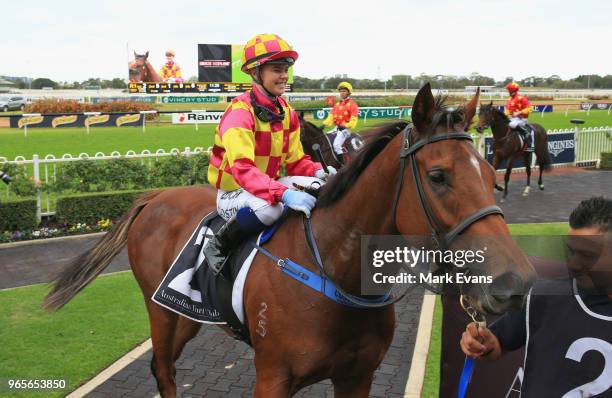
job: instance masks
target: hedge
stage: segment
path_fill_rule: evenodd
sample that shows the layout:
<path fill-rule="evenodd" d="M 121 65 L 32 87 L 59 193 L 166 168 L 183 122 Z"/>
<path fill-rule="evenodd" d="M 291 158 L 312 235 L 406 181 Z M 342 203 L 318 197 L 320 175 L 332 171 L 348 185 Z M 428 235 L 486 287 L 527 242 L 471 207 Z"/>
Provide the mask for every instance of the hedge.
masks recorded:
<path fill-rule="evenodd" d="M 22 200 L 7 202 L 0 202 L 0 231 L 13 230 L 24 230 L 36 227 L 38 223 L 36 216 L 36 200 L 30 199 Z"/>
<path fill-rule="evenodd" d="M 601 163 L 600 165 L 602 169 L 611 170 L 612 170 L 612 152 L 605 152 L 601 153 Z"/>
<path fill-rule="evenodd" d="M 124 213 L 130 209 L 137 198 L 143 191 L 126 191 L 128 192 L 105 193 L 75 196 L 70 196 L 58 198 L 57 203 L 56 218 L 59 224 L 76 224 L 80 223 L 95 224 L 98 220 L 108 219 L 115 220 L 120 218 Z"/>

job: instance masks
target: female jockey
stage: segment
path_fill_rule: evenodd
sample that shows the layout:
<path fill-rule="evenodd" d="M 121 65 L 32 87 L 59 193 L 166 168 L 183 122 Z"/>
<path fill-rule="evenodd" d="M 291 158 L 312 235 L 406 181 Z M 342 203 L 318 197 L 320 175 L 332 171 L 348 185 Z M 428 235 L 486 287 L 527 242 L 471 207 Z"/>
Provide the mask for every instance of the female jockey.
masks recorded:
<path fill-rule="evenodd" d="M 250 75 L 253 81 L 252 89 L 233 99 L 227 108 L 215 132 L 214 141 L 208 172 L 208 182 L 218 188 L 217 197 L 217 208 L 219 213 L 227 222 L 209 242 L 204 249 L 205 258 L 216 273 L 220 272 L 230 250 L 246 238 L 262 230 L 279 219 L 286 207 L 302 212 L 309 217 L 317 199 L 305 192 L 293 189 L 293 183 L 307 187 L 328 177 L 320 164 L 314 162 L 304 153 L 300 140 L 300 123 L 296 113 L 281 96 L 285 92 L 289 68 L 297 60 L 298 55 L 285 40 L 274 34 L 259 34 L 248 41 L 243 50 L 242 70 Z M 290 177 L 279 178 L 282 165 Z M 330 175 L 334 175 L 337 171 L 329 166 Z"/>
<path fill-rule="evenodd" d="M 357 104 L 350 96 L 353 90 L 352 85 L 348 82 L 340 82 L 337 88 L 340 95 L 340 101 L 335 104 L 326 120 L 323 123 L 323 127 L 331 126 L 332 122 L 336 126 L 328 133 L 337 132 L 333 144 L 333 148 L 342 164 L 344 161 L 343 143 L 350 137 L 351 132 L 350 130 L 356 127 L 358 119 L 359 109 Z"/>

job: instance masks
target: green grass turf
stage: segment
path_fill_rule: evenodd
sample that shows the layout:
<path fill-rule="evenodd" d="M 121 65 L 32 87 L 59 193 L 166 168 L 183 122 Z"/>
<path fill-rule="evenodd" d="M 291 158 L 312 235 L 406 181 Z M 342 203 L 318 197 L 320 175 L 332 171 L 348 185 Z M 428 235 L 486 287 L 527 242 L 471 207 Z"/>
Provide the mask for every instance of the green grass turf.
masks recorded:
<path fill-rule="evenodd" d="M 48 313 L 39 309 L 48 286 L 39 285 L 0 291 L 0 368 L 0 378 L 43 379 L 67 379 L 69 390 L 73 390 L 108 366 L 137 345 L 148 338 L 149 334 L 147 314 L 142 295 L 131 272 L 100 276 L 72 301 L 57 313 Z M 37 397 L 62 397 L 67 392 L 34 392 L 6 393 L 0 387 L 0 396 Z"/>
<path fill-rule="evenodd" d="M 147 125 L 146 132 L 142 132 L 141 127 L 99 127 L 90 129 L 90 135 L 86 134 L 85 128 L 29 128 L 26 138 L 22 129 L 0 128 L 0 156 L 12 160 L 19 155 L 31 160 L 33 154 L 37 154 L 42 158 L 49 154 L 53 155 L 58 158 L 65 154 L 76 156 L 83 152 L 92 156 L 99 152 L 109 154 L 115 150 L 123 154 L 132 149 L 138 153 L 146 149 L 152 152 L 161 149 L 168 151 L 173 148 L 184 149 L 187 145 L 192 149 L 199 146 L 207 148 L 214 143 L 214 130 L 216 126 L 212 124 L 200 125 L 198 132 L 193 125 L 176 125 L 153 122 Z M 376 122 L 370 119 L 364 127 L 363 121 L 358 122 L 357 131 L 372 126 L 385 120 L 377 118 Z"/>
<path fill-rule="evenodd" d="M 429 398 L 430 397 L 439 397 L 441 345 L 442 307 L 440 297 L 436 297 L 436 301 L 430 346 L 426 366 L 423 388 L 421 396 Z M 552 239 L 546 242 L 555 245 L 559 242 L 555 238 L 561 235 L 566 235 L 569 228 L 568 223 L 544 223 L 540 224 L 509 224 L 509 228 L 512 235 L 516 237 L 525 236 L 532 238 L 535 236 L 547 236 Z M 558 251 L 559 247 L 553 247 L 548 250 L 540 249 L 540 255 L 551 255 L 558 258 L 552 251 Z M 526 240 L 519 240 L 519 244 L 523 244 L 529 242 Z M 538 249 L 531 247 L 526 247 L 527 253 L 532 249 Z"/>
<path fill-rule="evenodd" d="M 130 149 L 139 152 L 146 149 L 152 151 L 159 149 L 169 150 L 173 148 L 183 148 L 187 146 L 193 148 L 198 146 L 207 147 L 213 144 L 214 125 L 200 125 L 198 131 L 191 125 L 176 125 L 152 122 L 147 125 L 147 129 L 144 134 L 140 127 L 104 127 L 92 128 L 87 136 L 85 128 L 60 128 L 56 129 L 48 128 L 28 128 L 28 137 L 24 137 L 23 130 L 4 128 L 0 128 L 0 156 L 12 160 L 19 155 L 31 159 L 33 153 L 43 157 L 49 154 L 59 157 L 67 153 L 75 156 L 83 152 L 93 155 L 97 152 L 103 152 L 107 154 L 113 151 L 118 151 L 123 154 Z M 586 120 L 584 127 L 612 126 L 612 115 L 608 115 L 606 111 L 592 111 L 588 117 L 584 111 L 570 111 L 566 118 L 564 111 L 558 111 L 545 114 L 543 118 L 539 114 L 535 114 L 529 119 L 533 122 L 540 123 L 548 130 L 553 129 L 571 128 L 570 118 L 580 118 Z M 369 119 L 365 125 L 361 119 L 356 130 L 361 130 L 389 120 L 381 119 Z M 169 116 L 164 116 L 161 120 L 167 120 Z M 168 104 L 172 105 L 190 105 L 188 104 Z M 319 124 L 320 120 L 314 123 Z"/>

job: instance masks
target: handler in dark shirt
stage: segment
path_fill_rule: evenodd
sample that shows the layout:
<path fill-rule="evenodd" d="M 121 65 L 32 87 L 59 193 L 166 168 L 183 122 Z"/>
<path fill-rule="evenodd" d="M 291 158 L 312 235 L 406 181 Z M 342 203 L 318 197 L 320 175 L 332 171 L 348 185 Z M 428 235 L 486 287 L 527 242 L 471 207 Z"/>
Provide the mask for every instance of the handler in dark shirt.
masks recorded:
<path fill-rule="evenodd" d="M 598 196 L 582 202 L 571 214 L 567 245 L 570 282 L 552 282 L 536 285 L 528 297 L 522 311 L 506 314 L 489 328 L 479 328 L 473 323 L 469 324 L 461 339 L 460 345 L 465 354 L 476 359 L 496 360 L 506 352 L 526 346 L 524 376 L 521 391 L 521 397 L 612 397 L 612 200 Z"/>

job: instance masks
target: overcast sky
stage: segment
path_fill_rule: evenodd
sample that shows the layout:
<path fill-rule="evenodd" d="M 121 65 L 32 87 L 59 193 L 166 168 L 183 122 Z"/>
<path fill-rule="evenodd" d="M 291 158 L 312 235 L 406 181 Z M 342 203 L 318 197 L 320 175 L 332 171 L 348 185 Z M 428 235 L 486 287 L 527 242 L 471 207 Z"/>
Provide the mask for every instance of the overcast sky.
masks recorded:
<path fill-rule="evenodd" d="M 361 2 L 306 0 L 297 2 L 276 0 L 156 1 L 125 0 L 117 1 L 38 1 L 21 0 L 2 2 L 2 38 L 0 42 L 0 75 L 42 77 L 65 81 L 81 81 L 90 77 L 127 78 L 128 50 L 150 51 L 150 61 L 158 69 L 164 61 L 163 53 L 168 47 L 177 50 L 176 62 L 183 68 L 185 77 L 197 75 L 197 43 L 243 44 L 256 33 L 270 32 L 277 33 L 291 43 L 301 56 L 295 68 L 295 75 L 317 78 L 341 73 L 356 78 L 388 78 L 394 74 L 429 74 L 468 75 L 475 72 L 496 78 L 560 75 L 564 79 L 583 74 L 611 74 L 612 2 L 602 0 L 560 1 L 547 0 L 513 1 L 482 0 L 444 1 L 439 0 L 399 1 L 380 0 Z"/>

